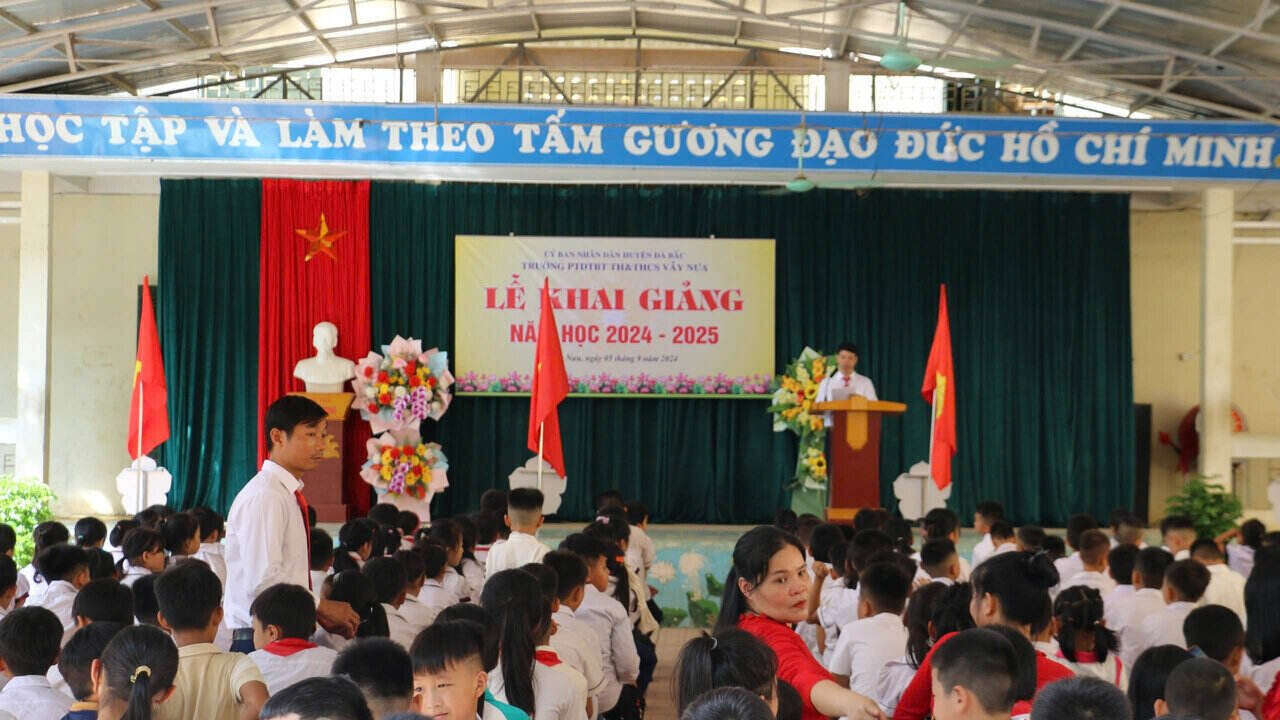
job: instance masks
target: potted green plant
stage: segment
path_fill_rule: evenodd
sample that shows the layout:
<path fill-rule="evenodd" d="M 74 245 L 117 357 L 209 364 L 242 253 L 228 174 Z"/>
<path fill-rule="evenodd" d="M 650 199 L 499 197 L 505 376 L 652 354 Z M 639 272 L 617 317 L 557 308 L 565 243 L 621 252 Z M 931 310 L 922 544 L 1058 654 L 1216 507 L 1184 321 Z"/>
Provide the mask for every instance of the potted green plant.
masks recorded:
<path fill-rule="evenodd" d="M 21 568 L 30 562 L 33 550 L 32 530 L 38 523 L 53 519 L 52 502 L 57 498 L 48 486 L 33 479 L 16 479 L 9 475 L 0 475 L 0 521 L 11 526 L 17 535 L 14 562 Z"/>
<path fill-rule="evenodd" d="M 1198 536 L 1202 538 L 1214 538 L 1235 526 L 1243 514 L 1243 505 L 1239 497 L 1222 487 L 1208 482 L 1212 477 L 1198 474 L 1194 476 L 1184 485 L 1180 491 L 1167 500 L 1167 515 L 1185 515 L 1192 520 Z"/>

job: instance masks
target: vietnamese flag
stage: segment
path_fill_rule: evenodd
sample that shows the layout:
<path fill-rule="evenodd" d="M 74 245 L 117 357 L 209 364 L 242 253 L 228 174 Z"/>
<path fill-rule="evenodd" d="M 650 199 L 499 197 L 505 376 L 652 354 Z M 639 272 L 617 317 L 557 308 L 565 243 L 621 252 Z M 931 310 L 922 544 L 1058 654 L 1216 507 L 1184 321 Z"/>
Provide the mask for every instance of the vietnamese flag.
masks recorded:
<path fill-rule="evenodd" d="M 542 432 L 541 454 L 553 468 L 560 477 L 567 477 L 564 463 L 557 407 L 569 393 L 569 384 L 563 358 L 549 292 L 549 279 L 545 279 L 541 295 L 541 308 L 537 341 L 535 369 L 533 374 L 528 435 L 528 448 L 536 454 L 540 449 L 540 425 Z"/>
<path fill-rule="evenodd" d="M 945 287 L 943 283 L 940 292 L 940 301 L 937 326 L 925 373 L 922 394 L 925 401 L 933 405 L 933 425 L 931 443 L 930 469 L 936 485 L 941 491 L 951 483 L 951 461 L 956 451 L 956 422 L 954 374 Z"/>
<path fill-rule="evenodd" d="M 134 460 L 148 453 L 169 438 L 170 432 L 167 405 L 167 390 L 164 375 L 164 371 L 148 277 L 144 276 L 141 310 L 129 424 L 128 441 L 128 451 Z"/>

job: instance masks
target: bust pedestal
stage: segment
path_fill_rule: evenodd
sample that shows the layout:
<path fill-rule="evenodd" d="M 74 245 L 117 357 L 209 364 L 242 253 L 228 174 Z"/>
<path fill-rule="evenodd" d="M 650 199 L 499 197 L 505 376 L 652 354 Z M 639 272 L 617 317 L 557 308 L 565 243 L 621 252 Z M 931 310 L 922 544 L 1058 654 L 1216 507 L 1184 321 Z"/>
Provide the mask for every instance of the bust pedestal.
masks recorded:
<path fill-rule="evenodd" d="M 313 470 L 306 473 L 303 479 L 305 485 L 303 491 L 309 506 L 315 509 L 318 522 L 345 523 L 348 518 L 348 507 L 343 501 L 343 472 L 345 452 L 345 423 L 355 396 L 351 393 L 328 393 L 303 392 L 290 394 L 302 396 L 312 400 L 323 407 L 327 414 L 326 429 L 326 447 L 322 459 Z"/>

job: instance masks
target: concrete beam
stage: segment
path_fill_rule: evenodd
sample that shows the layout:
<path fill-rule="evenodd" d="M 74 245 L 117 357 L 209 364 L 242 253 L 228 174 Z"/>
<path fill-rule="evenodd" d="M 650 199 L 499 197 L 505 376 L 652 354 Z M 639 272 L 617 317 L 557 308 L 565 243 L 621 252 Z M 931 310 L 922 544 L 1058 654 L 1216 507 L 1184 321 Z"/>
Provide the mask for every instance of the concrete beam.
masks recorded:
<path fill-rule="evenodd" d="M 21 179 L 21 213 L 19 255 L 17 402 L 18 424 L 15 470 L 18 478 L 34 478 L 46 483 L 48 479 L 49 453 L 48 447 L 51 291 L 51 230 L 52 176 L 48 171 L 23 171 Z"/>
<path fill-rule="evenodd" d="M 1211 482 L 1232 490 L 1232 425 L 1231 412 L 1232 398 L 1234 189 L 1227 187 L 1211 187 L 1203 191 L 1202 216 L 1202 331 L 1199 471 L 1214 478 Z"/>

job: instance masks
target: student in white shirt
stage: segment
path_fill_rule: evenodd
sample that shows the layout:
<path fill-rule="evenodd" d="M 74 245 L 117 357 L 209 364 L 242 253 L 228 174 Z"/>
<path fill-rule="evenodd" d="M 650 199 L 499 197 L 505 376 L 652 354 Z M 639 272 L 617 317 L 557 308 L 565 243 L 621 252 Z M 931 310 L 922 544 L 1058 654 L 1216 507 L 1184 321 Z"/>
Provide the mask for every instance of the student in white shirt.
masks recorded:
<path fill-rule="evenodd" d="M 47 608 L 57 616 L 63 627 L 63 641 L 68 640 L 77 625 L 72 611 L 76 594 L 89 580 L 88 557 L 86 551 L 69 543 L 46 548 L 35 560 L 41 577 L 45 578 L 49 589 L 39 598 L 30 602 L 29 606 L 39 606 Z"/>
<path fill-rule="evenodd" d="M 994 551 L 996 546 L 991 534 L 992 526 L 996 523 L 1004 520 L 1004 509 L 1001 503 L 993 500 L 988 500 L 980 503 L 975 510 L 973 523 L 975 532 L 982 534 L 982 538 L 975 546 L 971 555 L 971 566 L 976 567 Z"/>
<path fill-rule="evenodd" d="M 908 640 L 908 632 L 901 618 L 911 589 L 911 580 L 898 566 L 888 563 L 876 563 L 861 572 L 859 579 L 858 619 L 842 628 L 829 669 L 837 682 L 860 694 L 870 697 L 874 696 L 882 666 L 900 655 Z M 926 551 L 930 544 L 941 541 L 931 541 L 925 545 Z"/>
<path fill-rule="evenodd" d="M 993 523 L 988 535 L 991 539 L 992 547 L 981 559 L 986 560 L 1003 553 L 1018 551 L 1018 543 L 1015 530 L 1012 525 L 1005 521 L 1001 520 Z"/>
<path fill-rule="evenodd" d="M 463 538 L 463 554 L 458 569 L 465 581 L 466 592 L 463 596 L 473 601 L 478 598 L 482 589 L 485 576 L 485 567 L 482 560 L 478 559 L 476 542 L 477 526 L 472 516 L 459 516 L 453 519 L 461 529 Z"/>
<path fill-rule="evenodd" d="M 960 565 L 961 559 L 952 541 L 945 539 L 927 540 L 923 545 L 920 553 L 919 566 L 913 580 L 915 584 L 923 584 L 931 582 L 941 582 L 948 585 L 953 584 L 959 580 L 961 570 Z"/>
<path fill-rule="evenodd" d="M 338 547 L 335 551 L 333 566 L 335 573 L 354 569 L 358 571 L 373 553 L 375 535 L 381 528 L 370 518 L 355 518 L 343 524 L 339 529 Z"/>
<path fill-rule="evenodd" d="M 1197 650 L 1205 656 L 1224 665 L 1240 683 L 1245 677 L 1242 672 L 1245 655 L 1246 634 L 1242 621 L 1234 612 L 1220 605 L 1207 605 L 1195 608 L 1184 621 L 1184 632 L 1187 648 L 1193 651 Z"/>
<path fill-rule="evenodd" d="M 13 609 L 18 590 L 17 581 L 19 576 L 17 566 L 9 556 L 0 554 L 0 619 Z"/>
<path fill-rule="evenodd" d="M 510 703 L 541 720 L 586 720 L 587 702 L 586 680 L 562 662 L 546 642 L 553 630 L 551 606 L 537 579 L 529 573 L 518 569 L 499 570 L 487 578 L 480 603 L 488 613 L 501 652 L 498 665 L 488 678 L 488 688 L 499 701 Z M 515 509 L 510 503 L 517 490 L 509 495 L 509 514 Z"/>
<path fill-rule="evenodd" d="M 407 574 L 403 565 L 392 557 L 383 556 L 370 559 L 361 571 L 372 583 L 377 600 L 381 605 L 386 615 L 389 633 L 389 637 L 407 651 L 417 634 L 425 626 L 419 626 L 410 621 L 400 610 L 405 602 L 408 590 Z"/>
<path fill-rule="evenodd" d="M 1262 547 L 1263 538 L 1267 532 L 1266 526 L 1258 519 L 1250 519 L 1242 524 L 1239 528 L 1234 528 L 1218 536 L 1216 540 L 1223 544 L 1228 565 L 1239 574 L 1247 579 L 1250 575 L 1253 567 L 1256 551 Z M 1230 543 L 1231 539 L 1236 539 L 1237 543 Z"/>
<path fill-rule="evenodd" d="M 1089 530 L 1082 533 L 1079 540 L 1081 571 L 1059 587 L 1068 587 L 1083 586 L 1095 589 L 1103 596 L 1110 594 L 1116 588 L 1116 582 L 1108 573 L 1108 557 L 1110 550 L 1109 538 L 1100 530 Z"/>
<path fill-rule="evenodd" d="M 1197 532 L 1191 518 L 1184 516 L 1175 515 L 1165 517 L 1161 522 L 1161 532 L 1165 550 L 1173 554 L 1175 561 L 1189 559 L 1191 546 L 1197 538 Z"/>
<path fill-rule="evenodd" d="M 959 517 L 952 511 L 946 508 L 935 508 L 927 512 L 922 523 L 922 534 L 925 541 L 941 539 L 949 540 L 955 548 L 959 545 L 960 534 Z M 972 569 L 968 561 L 962 557 L 958 557 L 959 567 L 959 573 L 954 581 L 967 583 Z M 912 559 L 920 563 L 921 557 L 918 552 Z"/>
<path fill-rule="evenodd" d="M 878 400 L 874 384 L 871 379 L 855 371 L 859 361 L 859 353 L 858 346 L 851 342 L 843 342 L 838 347 L 836 357 L 837 371 L 820 382 L 815 402 L 827 402 L 833 400 L 836 388 L 846 389 L 856 395 L 872 401 Z M 830 413 L 825 413 L 824 424 L 828 427 L 834 426 L 834 420 Z"/>
<path fill-rule="evenodd" d="M 1096 519 L 1089 515 L 1083 514 L 1074 514 L 1068 520 L 1066 538 L 1066 542 L 1072 553 L 1067 557 L 1057 560 L 1053 563 L 1059 574 L 1060 582 L 1055 588 L 1051 589 L 1051 595 L 1055 595 L 1058 590 L 1075 584 L 1073 579 L 1076 574 L 1084 570 L 1079 551 L 1082 534 L 1088 530 L 1095 530 L 1099 527 Z"/>
<path fill-rule="evenodd" d="M 540 562 L 550 548 L 538 541 L 536 535 L 543 522 L 543 493 L 535 488 L 517 488 L 508 493 L 507 512 L 504 519 L 511 532 L 506 542 L 491 548 L 486 559 L 486 579 L 503 570 L 514 569 L 531 562 Z"/>
<path fill-rule="evenodd" d="M 1122 636 L 1125 623 L 1125 608 L 1137 590 L 1132 583 L 1134 570 L 1139 551 L 1136 546 L 1122 542 L 1111 549 L 1107 557 L 1107 574 L 1115 583 L 1115 587 L 1103 597 L 1105 611 L 1104 616 L 1107 627 L 1116 633 L 1118 637 Z"/>
<path fill-rule="evenodd" d="M 34 543 L 33 558 L 38 557 L 43 550 L 51 546 L 66 544 L 70 538 L 70 534 L 65 525 L 60 522 L 51 520 L 39 523 L 32 531 Z M 24 599 L 28 602 L 39 599 L 48 588 L 47 581 L 39 575 L 33 562 L 20 569 L 18 584 L 18 600 Z"/>
<path fill-rule="evenodd" d="M 649 518 L 649 511 L 647 506 L 639 500 L 627 501 L 626 508 L 626 514 L 630 529 L 630 538 L 627 551 L 627 560 L 638 572 L 642 581 L 647 583 L 647 576 L 656 558 L 656 549 L 651 538 L 647 533 Z"/>
<path fill-rule="evenodd" d="M 310 528 L 309 590 L 318 602 L 322 597 L 322 591 L 325 580 L 333 572 L 334 549 L 332 539 L 328 532 L 320 528 Z"/>
<path fill-rule="evenodd" d="M 200 524 L 201 541 L 195 557 L 207 563 L 219 577 L 225 588 L 226 580 L 226 562 L 223 552 L 222 540 L 225 535 L 225 522 L 221 515 L 206 506 L 197 506 L 191 511 Z"/>
<path fill-rule="evenodd" d="M 1146 528 L 1144 521 L 1129 511 L 1117 511 L 1113 516 L 1111 525 L 1112 531 L 1112 548 L 1122 545 L 1130 545 L 1143 550 L 1146 546 L 1143 540 Z"/>
<path fill-rule="evenodd" d="M 428 536 L 445 548 L 447 557 L 444 573 L 440 580 L 441 584 L 455 598 L 454 602 L 477 599 L 471 596 L 467 580 L 458 570 L 464 555 L 464 542 L 462 528 L 450 518 L 433 522 Z"/>
<path fill-rule="evenodd" d="M 328 676 L 337 653 L 332 649 L 318 646 L 310 641 L 316 626 L 314 603 L 310 591 L 298 585 L 281 584 L 265 589 L 255 600 L 251 607 L 256 650 L 248 654 L 261 671 L 269 693 L 274 694 L 294 683 L 307 678 Z"/>
<path fill-rule="evenodd" d="M 553 604 L 553 619 L 557 628 L 549 641 L 561 659 L 583 675 L 587 685 L 587 693 L 593 709 L 587 714 L 594 717 L 598 712 L 599 701 L 598 697 L 604 685 L 603 663 L 600 642 L 593 630 L 585 623 L 574 616 L 574 611 L 580 607 L 585 596 L 588 573 L 586 563 L 579 557 L 567 551 L 556 550 L 549 553 L 543 558 L 543 565 L 554 573 L 556 583 Z"/>
<path fill-rule="evenodd" d="M 438 613 L 422 603 L 418 596 L 426 580 L 424 555 L 419 549 L 398 550 L 392 556 L 405 570 L 407 581 L 405 601 L 398 610 L 411 625 L 421 629 L 431 624 Z"/>
<path fill-rule="evenodd" d="M 1095 588 L 1082 585 L 1072 585 L 1061 592 L 1054 602 L 1054 617 L 1057 628 L 1058 653 L 1055 659 L 1072 670 L 1078 676 L 1096 677 L 1116 686 L 1123 691 L 1128 689 L 1128 669 L 1117 656 L 1119 641 L 1115 633 L 1106 626 L 1104 619 L 1104 603 L 1101 593 Z M 1109 547 L 1108 539 L 1103 535 L 1104 544 Z M 1088 539 L 1083 547 L 1088 548 Z"/>
<path fill-rule="evenodd" d="M 824 666 L 829 665 L 839 639 L 842 627 L 857 619 L 858 589 L 847 587 L 847 564 L 848 544 L 840 543 L 826 550 L 831 564 L 824 566 L 819 562 L 814 565 L 814 586 L 821 586 L 816 599 L 818 605 L 816 612 L 811 614 L 810 621 L 819 624 L 823 634 L 823 654 L 821 659 Z M 815 601 L 811 591 L 810 602 Z"/>
<path fill-rule="evenodd" d="M 1147 648 L 1143 625 L 1146 619 L 1163 611 L 1165 607 L 1163 591 L 1166 571 L 1174 562 L 1171 554 L 1160 548 L 1151 547 L 1139 551 L 1136 557 L 1131 579 L 1134 590 L 1132 596 L 1120 598 L 1121 605 L 1114 611 L 1120 622 L 1115 625 L 1108 625 L 1120 635 L 1120 656 L 1123 663 L 1130 668 L 1134 666 L 1139 655 Z"/>
<path fill-rule="evenodd" d="M 777 658 L 772 649 L 761 640 L 745 630 L 730 628 L 717 631 L 714 635 L 700 635 L 688 641 L 681 650 L 675 666 L 675 694 L 677 702 L 677 716 L 682 716 L 689 705 L 709 691 L 723 687 L 738 687 L 760 696 L 776 716 L 779 699 L 777 679 Z"/>
<path fill-rule="evenodd" d="M 892 717 L 902 696 L 935 642 L 941 637 L 975 626 L 969 607 L 972 596 L 971 587 L 967 584 L 946 586 L 940 583 L 931 583 L 914 591 L 910 597 L 904 619 L 907 635 L 904 654 L 885 663 L 878 676 L 873 697 L 882 708 L 887 719 Z"/>
<path fill-rule="evenodd" d="M 447 570 L 447 553 L 444 548 L 434 543 L 419 546 L 419 551 L 424 561 L 424 581 L 417 595 L 418 604 L 434 617 L 446 608 L 456 603 L 457 599 L 452 591 L 444 587 L 443 579 Z"/>
<path fill-rule="evenodd" d="M 121 544 L 123 558 L 117 562 L 117 574 L 121 576 L 121 583 L 131 587 L 141 576 L 164 572 L 166 558 L 163 538 L 159 532 L 149 528 L 139 527 L 127 532 Z"/>
<path fill-rule="evenodd" d="M 1166 569 L 1162 592 L 1166 605 L 1161 611 L 1146 618 L 1142 623 L 1144 648 L 1169 644 L 1185 648 L 1185 637 L 1183 633 L 1183 622 L 1201 599 L 1209 583 L 1210 575 L 1206 568 L 1193 560 L 1176 561 Z"/>
<path fill-rule="evenodd" d="M 9 613 L 0 623 L 0 670 L 11 677 L 0 692 L 0 710 L 24 720 L 60 720 L 69 710 L 74 701 L 69 695 L 52 689 L 46 676 L 55 663 L 59 653 L 63 629 L 59 620 L 53 613 L 43 607 L 23 607 Z"/>
<path fill-rule="evenodd" d="M 476 709 L 480 700 L 492 698 L 487 694 L 488 674 L 485 670 L 483 655 L 485 627 L 477 623 L 463 620 L 437 622 L 427 628 L 418 636 L 410 650 L 413 665 L 414 695 L 411 705 L 411 711 L 442 720 L 471 720 L 476 717 Z"/>
<path fill-rule="evenodd" d="M 1194 543 L 1191 550 L 1191 558 L 1203 565 L 1209 570 L 1210 580 L 1204 594 L 1204 604 L 1215 604 L 1227 607 L 1243 620 L 1246 616 L 1244 597 L 1246 580 L 1227 565 L 1222 551 L 1215 541 L 1206 539 Z"/>
<path fill-rule="evenodd" d="M 161 519 L 158 525 L 157 529 L 165 539 L 165 546 L 170 555 L 167 565 L 171 566 L 183 558 L 194 556 L 200 550 L 200 527 L 199 520 L 191 512 L 178 512 Z M 226 583 L 220 578 L 220 583 Z"/>
<path fill-rule="evenodd" d="M 561 548 L 579 556 L 588 566 L 588 579 L 583 600 L 574 613 L 574 617 L 581 620 L 595 633 L 601 648 L 604 682 L 599 695 L 599 713 L 603 714 L 613 709 L 625 691 L 632 696 L 637 692 L 635 685 L 640 673 L 640 660 L 626 609 L 608 593 L 610 575 L 607 566 L 607 546 L 597 539 L 581 533 L 576 533 L 566 538 L 561 544 Z"/>
<path fill-rule="evenodd" d="M 818 634 L 816 655 L 821 659 L 830 657 L 838 638 L 839 626 L 821 624 L 820 611 L 823 606 L 829 606 L 836 598 L 842 583 L 832 555 L 838 546 L 842 548 L 839 553 L 843 563 L 846 550 L 844 533 L 837 524 L 822 523 L 812 529 L 809 540 L 810 570 L 813 579 L 810 585 L 808 597 L 808 623 L 817 623 L 821 630 Z"/>

